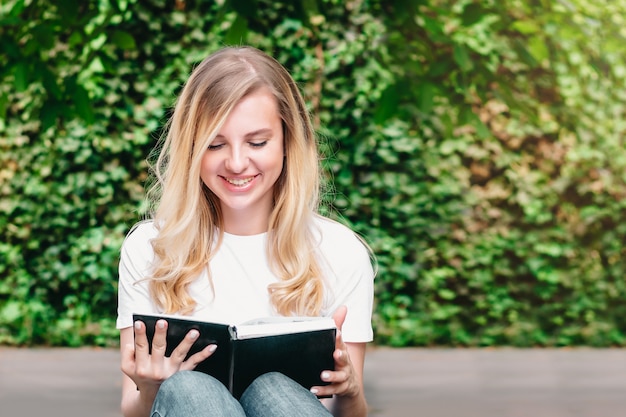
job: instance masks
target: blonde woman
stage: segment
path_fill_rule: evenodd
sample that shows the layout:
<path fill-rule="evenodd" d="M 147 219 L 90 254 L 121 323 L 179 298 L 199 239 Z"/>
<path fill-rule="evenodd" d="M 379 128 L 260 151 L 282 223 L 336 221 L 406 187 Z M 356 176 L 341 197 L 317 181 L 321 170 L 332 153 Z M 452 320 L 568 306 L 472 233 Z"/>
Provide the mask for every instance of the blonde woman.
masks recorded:
<path fill-rule="evenodd" d="M 366 343 L 372 339 L 373 270 L 367 248 L 348 228 L 316 214 L 319 182 L 317 144 L 305 104 L 293 78 L 277 61 L 253 47 L 225 48 L 211 55 L 194 69 L 176 104 L 155 169 L 156 182 L 150 194 L 155 208 L 152 220 L 141 222 L 130 232 L 122 247 L 119 271 L 119 301 L 117 325 L 121 332 L 122 408 L 124 416 L 366 416 L 367 408 L 363 387 L 363 369 Z M 333 316 L 339 330 L 334 354 L 335 370 L 322 372 L 322 379 L 331 384 L 306 389 L 281 374 L 271 373 L 257 378 L 238 401 L 223 386 L 207 374 L 193 371 L 194 367 L 221 347 L 212 345 L 184 360 L 198 332 L 192 330 L 168 358 L 164 356 L 167 321 L 157 322 L 151 355 L 148 351 L 145 323 L 131 319 L 134 312 L 190 315 L 207 321 L 238 322 L 269 315 Z"/>

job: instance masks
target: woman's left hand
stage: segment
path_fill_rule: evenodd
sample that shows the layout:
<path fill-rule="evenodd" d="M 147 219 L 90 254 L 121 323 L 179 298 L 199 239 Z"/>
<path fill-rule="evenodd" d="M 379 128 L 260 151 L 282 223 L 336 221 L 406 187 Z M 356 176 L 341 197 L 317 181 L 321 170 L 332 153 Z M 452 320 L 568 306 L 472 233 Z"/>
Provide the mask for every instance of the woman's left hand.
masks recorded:
<path fill-rule="evenodd" d="M 311 391 L 319 397 L 326 397 L 334 395 L 345 397 L 351 397 L 358 396 L 362 391 L 362 366 L 364 354 L 364 344 L 349 344 L 344 343 L 341 332 L 341 329 L 347 313 L 347 307 L 341 306 L 333 315 L 337 328 L 337 333 L 335 346 L 335 350 L 333 354 L 335 365 L 335 371 L 326 370 L 322 372 L 321 377 L 322 380 L 330 383 L 330 385 L 312 387 Z M 353 353 L 357 356 L 357 361 L 361 364 L 358 372 L 352 362 L 351 357 Z"/>

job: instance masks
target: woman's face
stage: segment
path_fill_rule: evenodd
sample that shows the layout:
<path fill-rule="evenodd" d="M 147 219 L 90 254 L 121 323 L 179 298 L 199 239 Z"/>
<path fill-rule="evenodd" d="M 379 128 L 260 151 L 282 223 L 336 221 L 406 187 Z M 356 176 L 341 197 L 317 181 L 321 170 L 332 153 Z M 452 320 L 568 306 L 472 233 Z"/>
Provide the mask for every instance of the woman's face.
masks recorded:
<path fill-rule="evenodd" d="M 225 231 L 234 234 L 256 234 L 267 231 L 268 221 L 273 205 L 273 192 L 274 186 L 283 169 L 284 151 L 282 121 L 279 115 L 276 98 L 266 89 L 260 89 L 242 99 L 231 112 L 218 134 L 205 152 L 201 168 L 201 178 L 205 185 L 219 198 L 224 220 Z"/>

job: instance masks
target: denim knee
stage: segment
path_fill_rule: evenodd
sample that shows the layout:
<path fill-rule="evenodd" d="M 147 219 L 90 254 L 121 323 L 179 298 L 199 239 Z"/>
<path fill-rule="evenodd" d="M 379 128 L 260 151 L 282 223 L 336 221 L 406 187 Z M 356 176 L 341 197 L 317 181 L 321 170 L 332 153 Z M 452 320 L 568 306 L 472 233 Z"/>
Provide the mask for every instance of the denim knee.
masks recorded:
<path fill-rule="evenodd" d="M 273 393 L 277 387 L 285 385 L 285 384 L 291 386 L 294 382 L 292 379 L 279 372 L 268 372 L 256 378 L 251 385 L 255 389 L 271 389 Z"/>
<path fill-rule="evenodd" d="M 246 389 L 240 401 L 248 417 L 263 417 L 267 416 L 278 417 L 290 417 L 296 415 L 303 417 L 316 416 L 332 416 L 329 412 L 311 392 L 290 378 L 278 372 L 271 372 L 260 376 Z"/>
<path fill-rule="evenodd" d="M 212 392 L 215 390 L 220 391 L 225 388 L 218 380 L 200 372 L 190 371 L 179 371 L 172 375 L 161 384 L 159 391 L 159 395 L 164 395 L 169 396 L 174 395 L 197 396 L 202 397 L 208 392 Z"/>
<path fill-rule="evenodd" d="M 221 382 L 206 374 L 194 371 L 178 371 L 162 383 L 152 408 L 151 416 L 199 416 L 233 416 L 244 415 L 240 405 Z"/>

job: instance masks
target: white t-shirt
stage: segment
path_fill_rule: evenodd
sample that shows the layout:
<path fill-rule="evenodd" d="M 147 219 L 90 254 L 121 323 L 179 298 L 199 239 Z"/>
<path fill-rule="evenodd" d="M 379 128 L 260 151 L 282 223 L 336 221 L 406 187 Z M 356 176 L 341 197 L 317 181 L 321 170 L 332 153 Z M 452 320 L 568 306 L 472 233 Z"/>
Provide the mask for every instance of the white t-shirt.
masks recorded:
<path fill-rule="evenodd" d="M 225 233 L 222 244 L 209 265 L 214 291 L 205 269 L 190 286 L 189 293 L 198 304 L 191 316 L 202 320 L 234 324 L 257 318 L 277 315 L 271 304 L 267 289 L 269 284 L 279 280 L 271 271 L 267 261 L 265 248 L 267 237 L 266 233 L 250 236 L 238 236 Z M 346 305 L 349 311 L 341 331 L 345 342 L 370 342 L 373 338 L 371 319 L 373 304 L 373 281 L 374 275 L 369 255 L 366 249 L 350 229 L 329 219 L 315 217 L 315 225 L 318 256 L 324 276 L 325 291 L 322 315 L 330 317 L 339 306 Z M 119 267 L 118 312 L 117 328 L 121 329 L 132 326 L 132 313 L 164 313 L 155 304 L 149 295 L 148 282 L 145 278 L 150 275 L 150 270 L 154 255 L 150 242 L 158 233 L 152 221 L 139 223 L 123 242 Z"/>

